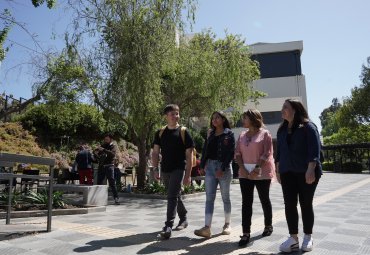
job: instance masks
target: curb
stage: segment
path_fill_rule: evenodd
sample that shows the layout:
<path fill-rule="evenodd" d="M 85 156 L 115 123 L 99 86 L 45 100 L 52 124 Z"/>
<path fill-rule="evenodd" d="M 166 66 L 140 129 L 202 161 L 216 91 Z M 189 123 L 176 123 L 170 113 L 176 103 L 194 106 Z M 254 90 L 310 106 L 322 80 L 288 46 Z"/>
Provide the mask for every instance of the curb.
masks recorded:
<path fill-rule="evenodd" d="M 167 196 L 166 195 L 152 194 L 145 194 L 127 193 L 121 193 L 120 192 L 119 197 L 124 198 L 132 198 L 151 199 L 156 199 L 167 200 Z M 193 198 L 205 195 L 205 192 L 200 192 L 196 193 L 183 195 L 181 196 L 184 200 Z"/>
<path fill-rule="evenodd" d="M 69 209 L 53 209 L 52 212 L 52 216 L 68 215 L 85 214 L 97 212 L 105 212 L 106 210 L 106 206 L 100 206 L 96 207 L 77 208 Z M 11 214 L 11 218 L 19 218 L 38 217 L 46 217 L 48 211 L 46 210 L 35 210 L 33 211 L 12 211 Z M 0 219 L 5 219 L 6 217 L 6 212 L 0 212 Z"/>

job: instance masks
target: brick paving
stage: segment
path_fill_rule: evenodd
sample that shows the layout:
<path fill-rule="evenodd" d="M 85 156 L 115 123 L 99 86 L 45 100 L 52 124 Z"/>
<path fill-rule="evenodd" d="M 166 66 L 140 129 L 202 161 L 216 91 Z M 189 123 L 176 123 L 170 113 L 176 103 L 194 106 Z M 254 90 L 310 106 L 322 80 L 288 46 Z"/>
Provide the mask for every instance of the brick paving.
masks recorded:
<path fill-rule="evenodd" d="M 204 211 L 205 195 L 186 199 L 185 204 L 188 210 L 189 227 L 182 231 L 174 231 L 171 240 L 159 240 L 158 235 L 165 219 L 166 201 L 155 199 L 121 198 L 121 206 L 108 205 L 106 212 L 101 212 L 82 215 L 54 216 L 52 225 L 54 230 L 49 233 L 40 233 L 0 242 L 0 255 L 27 255 L 108 254 L 184 254 L 188 255 L 203 254 L 251 254 L 255 255 L 270 254 L 278 254 L 279 244 L 284 241 L 288 234 L 284 213 L 284 207 L 281 189 L 279 183 L 273 183 L 271 189 L 271 195 L 274 217 L 273 221 L 274 233 L 269 237 L 260 238 L 263 228 L 263 218 L 262 209 L 256 191 L 253 208 L 252 241 L 246 248 L 239 248 L 237 244 L 241 230 L 241 196 L 238 183 L 231 185 L 232 213 L 232 232 L 230 236 L 219 235 L 224 222 L 221 196 L 217 195 L 212 229 L 214 236 L 209 239 L 202 239 L 193 234 L 194 229 L 204 226 Z M 370 254 L 370 175 L 362 174 L 345 174 L 325 173 L 319 184 L 314 201 L 315 211 L 314 244 L 314 250 L 308 254 L 338 255 L 361 254 Z M 45 228 L 46 218 L 29 218 L 27 219 L 12 219 L 12 226 L 5 226 L 5 220 L 0 220 L 0 230 L 11 227 L 15 229 L 23 227 L 28 230 Z"/>

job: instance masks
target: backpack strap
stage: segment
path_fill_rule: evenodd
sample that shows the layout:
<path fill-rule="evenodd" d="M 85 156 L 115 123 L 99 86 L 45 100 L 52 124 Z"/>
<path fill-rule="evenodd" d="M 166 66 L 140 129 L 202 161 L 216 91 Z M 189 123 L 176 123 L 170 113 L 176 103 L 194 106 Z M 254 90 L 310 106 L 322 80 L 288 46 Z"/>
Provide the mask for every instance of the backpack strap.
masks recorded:
<path fill-rule="evenodd" d="M 181 126 L 181 128 L 180 132 L 181 138 L 183 142 L 184 146 L 185 144 L 185 133 L 187 128 L 185 126 Z"/>
<path fill-rule="evenodd" d="M 185 126 L 181 126 L 180 133 L 181 138 L 184 145 L 185 145 L 185 133 L 187 128 Z M 165 126 L 164 126 L 160 129 L 159 134 L 159 138 L 161 138 L 161 136 L 162 136 L 165 129 L 166 129 L 167 125 Z"/>
<path fill-rule="evenodd" d="M 162 135 L 167 126 L 168 125 L 164 126 L 160 129 L 159 133 L 159 137 L 160 139 Z"/>

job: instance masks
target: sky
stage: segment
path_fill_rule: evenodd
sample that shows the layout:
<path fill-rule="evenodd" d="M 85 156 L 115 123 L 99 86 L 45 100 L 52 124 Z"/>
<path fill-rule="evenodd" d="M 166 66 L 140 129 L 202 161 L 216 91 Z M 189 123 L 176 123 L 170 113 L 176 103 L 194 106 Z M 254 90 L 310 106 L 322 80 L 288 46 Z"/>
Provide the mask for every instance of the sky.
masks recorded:
<path fill-rule="evenodd" d="M 306 85 L 309 115 L 314 122 L 320 126 L 319 116 L 323 109 L 330 106 L 332 99 L 336 97 L 340 99 L 350 96 L 351 88 L 360 84 L 359 78 L 362 66 L 370 55 L 370 25 L 368 11 L 370 7 L 370 0 L 275 0 L 198 0 L 195 24 L 191 33 L 199 32 L 205 29 L 210 29 L 216 33 L 218 37 L 223 37 L 225 32 L 242 35 L 248 45 L 259 42 L 274 43 L 303 40 L 303 49 L 301 60 L 302 71 L 306 78 Z M 30 0 L 0 0 L 0 9 L 10 8 L 16 19 L 24 23 L 31 34 L 37 35 L 40 47 L 35 44 L 27 33 L 18 27 L 12 27 L 7 44 L 11 47 L 0 68 L 0 93 L 4 91 L 17 97 L 30 98 L 32 85 L 37 79 L 32 68 L 35 64 L 27 65 L 31 59 L 42 55 L 42 51 L 59 50 L 63 47 L 63 34 L 71 25 L 70 13 L 64 7 L 66 0 L 58 0 L 58 5 L 56 9 L 50 10 L 44 6 L 37 8 L 31 7 Z"/>

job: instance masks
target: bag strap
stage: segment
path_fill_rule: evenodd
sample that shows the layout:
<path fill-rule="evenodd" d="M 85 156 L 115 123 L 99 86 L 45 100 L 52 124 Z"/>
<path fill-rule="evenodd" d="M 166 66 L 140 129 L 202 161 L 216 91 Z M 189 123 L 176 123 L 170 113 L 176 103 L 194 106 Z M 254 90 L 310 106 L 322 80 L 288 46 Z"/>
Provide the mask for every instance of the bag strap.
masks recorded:
<path fill-rule="evenodd" d="M 187 128 L 185 126 L 181 126 L 180 133 L 181 138 L 184 145 L 185 145 L 185 133 Z M 161 138 L 161 135 L 162 137 L 164 130 L 168 127 L 166 126 L 168 125 L 164 126 L 160 129 L 159 134 L 159 138 Z"/>
<path fill-rule="evenodd" d="M 180 134 L 184 145 L 185 145 L 185 133 L 187 128 L 185 126 L 181 126 Z"/>
<path fill-rule="evenodd" d="M 160 129 L 159 133 L 159 137 L 160 139 L 162 135 L 167 126 L 168 125 L 164 126 Z"/>

